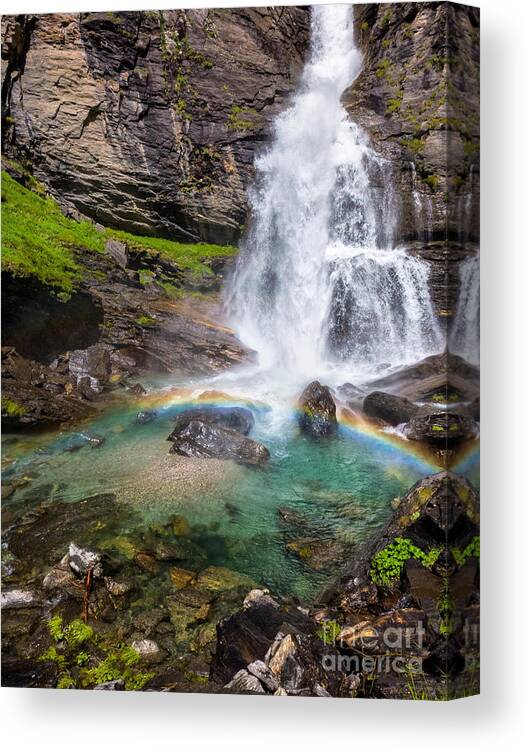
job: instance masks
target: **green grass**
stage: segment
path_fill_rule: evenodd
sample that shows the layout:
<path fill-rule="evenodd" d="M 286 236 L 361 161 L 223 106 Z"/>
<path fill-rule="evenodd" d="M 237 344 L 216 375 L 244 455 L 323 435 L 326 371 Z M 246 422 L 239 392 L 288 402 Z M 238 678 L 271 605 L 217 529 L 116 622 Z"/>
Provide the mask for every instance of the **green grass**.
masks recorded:
<path fill-rule="evenodd" d="M 27 411 L 26 408 L 7 398 L 1 398 L 1 408 L 2 414 L 11 417 L 20 417 L 25 415 Z"/>
<path fill-rule="evenodd" d="M 90 221 L 78 222 L 64 216 L 56 202 L 45 194 L 43 188 L 34 181 L 29 183 L 33 189 L 28 189 L 16 181 L 7 172 L 2 172 L 2 270 L 9 271 L 16 275 L 33 277 L 66 297 L 72 293 L 87 270 L 74 258 L 73 249 L 104 252 L 106 240 L 112 238 L 122 240 L 128 247 L 149 251 L 175 263 L 183 270 L 189 270 L 198 276 L 212 274 L 207 262 L 213 258 L 233 255 L 238 251 L 236 247 L 202 243 L 181 243 L 166 239 L 138 236 L 124 231 L 109 229 L 99 233 Z"/>
<path fill-rule="evenodd" d="M 202 274 L 211 274 L 210 268 L 203 262 L 216 257 L 224 257 L 234 255 L 237 251 L 237 247 L 203 243 L 182 243 L 162 238 L 143 237 L 119 230 L 106 230 L 105 236 L 121 240 L 131 248 L 143 249 L 153 251 L 174 262 L 182 269 L 189 269 Z"/>
<path fill-rule="evenodd" d="M 104 248 L 104 239 L 90 222 L 77 222 L 64 216 L 56 202 L 48 197 L 42 197 L 22 186 L 6 173 L 2 171 L 2 270 L 7 270 L 17 275 L 35 277 L 44 284 L 57 288 L 69 294 L 81 279 L 81 267 L 73 260 L 72 247 L 79 247 L 102 252 Z"/>

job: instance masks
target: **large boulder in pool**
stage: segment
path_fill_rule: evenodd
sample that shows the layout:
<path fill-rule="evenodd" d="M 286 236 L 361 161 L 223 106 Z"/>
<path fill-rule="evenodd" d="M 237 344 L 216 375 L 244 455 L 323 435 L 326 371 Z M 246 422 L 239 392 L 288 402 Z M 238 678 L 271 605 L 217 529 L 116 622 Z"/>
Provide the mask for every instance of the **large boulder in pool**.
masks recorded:
<path fill-rule="evenodd" d="M 363 402 L 363 409 L 365 414 L 370 417 L 380 419 L 393 426 L 408 422 L 419 412 L 419 407 L 407 399 L 380 391 L 375 391 L 366 396 Z"/>
<path fill-rule="evenodd" d="M 230 459 L 243 465 L 258 466 L 267 462 L 270 456 L 269 452 L 265 446 L 245 436 L 233 429 L 222 427 L 197 420 L 192 420 L 179 431 L 174 430 L 169 439 L 174 443 L 170 451 L 187 457 Z"/>
<path fill-rule="evenodd" d="M 241 407 L 201 407 L 189 409 L 178 415 L 175 420 L 175 425 L 173 431 L 168 439 L 172 440 L 178 435 L 193 421 L 198 421 L 208 425 L 231 429 L 244 435 L 248 435 L 254 424 L 254 418 L 252 413 L 249 409 Z"/>
<path fill-rule="evenodd" d="M 317 437 L 321 437 L 334 435 L 337 429 L 336 406 L 329 387 L 323 385 L 317 381 L 312 381 L 305 389 L 301 395 L 299 401 L 300 414 L 298 419 L 301 430 L 306 433 Z"/>

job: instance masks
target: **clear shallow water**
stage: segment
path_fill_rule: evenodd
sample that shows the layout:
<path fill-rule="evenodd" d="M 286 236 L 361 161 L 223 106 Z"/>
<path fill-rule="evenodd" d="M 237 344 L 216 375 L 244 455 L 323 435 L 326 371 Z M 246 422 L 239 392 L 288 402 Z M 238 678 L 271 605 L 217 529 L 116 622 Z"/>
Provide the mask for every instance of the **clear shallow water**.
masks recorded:
<path fill-rule="evenodd" d="M 136 511 L 138 529 L 124 528 L 123 533 L 141 532 L 178 514 L 185 517 L 193 529 L 193 535 L 207 556 L 207 564 L 223 565 L 251 576 L 256 582 L 284 595 L 310 596 L 338 574 L 342 559 L 316 572 L 286 549 L 284 545 L 297 539 L 332 540 L 355 545 L 370 537 L 391 515 L 391 499 L 405 492 L 415 481 L 436 469 L 425 461 L 380 437 L 342 426 L 336 439 L 316 441 L 299 434 L 293 410 L 278 423 L 277 414 L 266 407 L 252 409 L 257 421 L 251 436 L 267 445 L 272 458 L 264 469 L 250 469 L 227 462 L 189 459 L 169 454 L 168 436 L 175 413 L 191 405 L 180 402 L 159 408 L 156 420 L 143 426 L 136 423 L 137 403 L 109 411 L 77 431 L 30 437 L 6 435 L 3 442 L 4 482 L 26 475 L 32 479 L 5 503 L 16 514 L 45 499 L 72 502 L 103 492 L 115 492 L 129 524 L 131 515 L 125 512 L 132 506 Z M 86 446 L 69 453 L 66 448 L 83 443 L 82 434 L 105 438 L 101 447 Z M 295 523 L 287 523 L 278 515 L 278 508 L 285 508 L 295 513 Z"/>

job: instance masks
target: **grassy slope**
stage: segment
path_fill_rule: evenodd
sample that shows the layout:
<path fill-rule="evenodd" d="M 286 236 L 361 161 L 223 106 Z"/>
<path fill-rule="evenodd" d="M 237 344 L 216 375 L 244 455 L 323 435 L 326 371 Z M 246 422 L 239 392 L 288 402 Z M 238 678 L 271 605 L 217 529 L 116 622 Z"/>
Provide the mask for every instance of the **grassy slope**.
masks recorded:
<path fill-rule="evenodd" d="M 35 191 L 26 188 L 2 171 L 2 270 L 8 270 L 18 275 L 35 277 L 44 284 L 54 287 L 58 291 L 69 294 L 81 279 L 83 270 L 73 257 L 73 247 L 103 252 L 106 239 L 117 238 L 130 246 L 152 251 L 174 262 L 183 269 L 189 269 L 198 274 L 211 273 L 204 262 L 213 257 L 232 255 L 237 251 L 235 247 L 206 244 L 186 244 L 164 239 L 139 236 L 116 230 L 107 229 L 103 232 L 98 232 L 90 221 L 78 222 L 63 215 L 57 203 L 45 194 L 36 182 L 32 185 Z"/>

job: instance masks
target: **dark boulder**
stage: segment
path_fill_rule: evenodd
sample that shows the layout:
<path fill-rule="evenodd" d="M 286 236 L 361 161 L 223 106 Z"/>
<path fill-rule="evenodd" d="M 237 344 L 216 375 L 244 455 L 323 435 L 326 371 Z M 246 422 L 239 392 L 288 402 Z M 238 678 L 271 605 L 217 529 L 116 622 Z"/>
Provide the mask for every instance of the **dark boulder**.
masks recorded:
<path fill-rule="evenodd" d="M 301 395 L 299 401 L 299 407 L 300 411 L 299 420 L 299 425 L 302 431 L 308 434 L 318 437 L 330 436 L 335 434 L 337 429 L 336 406 L 329 387 L 321 384 L 317 381 L 312 381 L 305 389 Z"/>
<path fill-rule="evenodd" d="M 363 409 L 365 414 L 370 417 L 380 419 L 394 426 L 408 422 L 417 414 L 419 408 L 408 399 L 400 397 L 380 391 L 375 391 L 366 396 L 363 402 Z"/>
<path fill-rule="evenodd" d="M 58 669 L 56 663 L 49 661 L 4 657 L 2 660 L 2 687 L 19 687 L 52 688 L 56 686 L 58 675 Z"/>
<path fill-rule="evenodd" d="M 256 660 L 263 660 L 278 631 L 287 624 L 304 631 L 314 631 L 315 627 L 308 617 L 296 608 L 284 609 L 268 599 L 258 599 L 254 604 L 222 620 L 217 624 L 217 645 L 210 671 L 210 677 L 222 684 L 228 683 L 237 672 Z"/>
<path fill-rule="evenodd" d="M 109 381 L 111 373 L 111 362 L 109 350 L 104 346 L 100 344 L 96 344 L 83 350 L 75 350 L 70 353 L 69 364 L 69 372 L 79 381 L 81 378 L 88 377 L 92 380 L 92 387 L 96 387 L 100 384 L 104 384 Z"/>
<path fill-rule="evenodd" d="M 27 359 L 19 354 L 11 347 L 2 347 L 2 420 L 4 428 L 21 428 L 63 422 L 88 416 L 92 409 L 74 383 L 73 378 L 38 362 Z"/>
<path fill-rule="evenodd" d="M 172 433 L 169 439 L 173 441 L 172 452 L 188 457 L 230 459 L 245 465 L 261 465 L 267 462 L 270 456 L 269 452 L 265 446 L 245 436 L 234 430 L 205 423 L 194 419 L 181 431 Z"/>
<path fill-rule="evenodd" d="M 231 429 L 244 435 L 248 435 L 254 424 L 254 418 L 252 413 L 249 409 L 240 407 L 201 407 L 187 410 L 176 417 L 174 430 L 169 439 L 172 439 L 188 426 L 191 421 L 199 421 L 208 425 Z"/>
<path fill-rule="evenodd" d="M 424 441 L 435 444 L 448 444 L 475 439 L 478 434 L 478 427 L 472 418 L 458 414 L 445 412 L 413 417 L 404 429 L 405 435 L 409 440 L 418 441 Z"/>
<path fill-rule="evenodd" d="M 136 423 L 142 425 L 147 424 L 155 420 L 157 416 L 157 412 L 154 410 L 144 410 L 146 411 L 141 411 L 137 413 L 136 418 Z"/>

